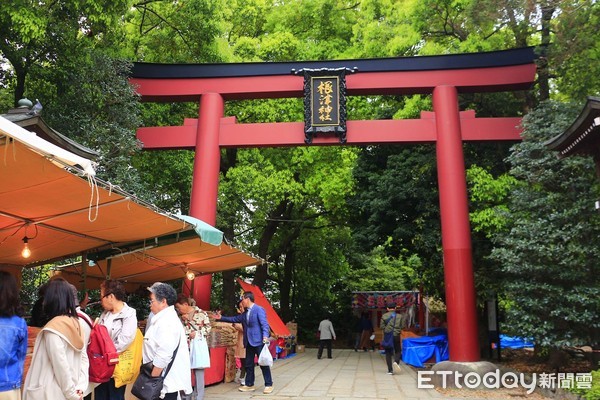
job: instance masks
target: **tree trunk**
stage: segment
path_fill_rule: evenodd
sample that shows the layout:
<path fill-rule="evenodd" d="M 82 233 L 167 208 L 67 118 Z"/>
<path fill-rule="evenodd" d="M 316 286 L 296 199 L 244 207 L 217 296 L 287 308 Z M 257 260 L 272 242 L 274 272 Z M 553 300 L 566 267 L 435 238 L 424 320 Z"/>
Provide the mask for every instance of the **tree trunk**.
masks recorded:
<path fill-rule="evenodd" d="M 222 277 L 223 281 L 221 305 L 224 315 L 235 315 L 236 311 L 237 301 L 239 298 L 239 294 L 236 290 L 236 273 L 233 269 L 228 271 L 222 271 Z M 235 166 L 237 162 L 237 149 L 227 149 L 222 154 L 220 166 L 220 171 L 223 175 L 227 175 L 228 169 Z M 221 227 L 225 237 L 230 238 L 234 238 L 234 228 L 232 222 L 225 227 Z"/>
<path fill-rule="evenodd" d="M 235 282 L 236 274 L 234 270 L 222 271 L 223 286 L 222 289 L 222 296 L 221 307 L 225 315 L 235 315 L 235 309 L 237 298 L 239 297 L 236 291 L 236 287 Z M 233 237 L 233 226 L 231 225 L 224 228 L 223 230 L 224 236 L 231 238 Z"/>
<path fill-rule="evenodd" d="M 259 241 L 258 256 L 264 260 L 268 259 L 269 246 L 273 237 L 277 231 L 280 221 L 279 221 L 289 205 L 289 203 L 284 200 L 269 214 L 269 219 Z M 253 284 L 262 289 L 264 286 L 268 277 L 268 265 L 266 263 L 257 267 L 253 281 Z"/>
<path fill-rule="evenodd" d="M 292 320 L 293 315 L 291 311 L 291 288 L 293 280 L 293 276 L 295 261 L 295 251 L 291 246 L 286 254 L 284 265 L 284 271 L 283 278 L 280 285 L 280 310 L 283 321 L 288 322 Z"/>
<path fill-rule="evenodd" d="M 556 8 L 552 1 L 550 1 L 541 6 L 542 15 L 541 22 L 541 36 L 540 53 L 537 62 L 537 67 L 539 91 L 539 100 L 542 101 L 550 99 L 550 90 L 549 79 L 550 75 L 549 71 L 547 54 L 551 39 L 550 35 L 551 31 L 551 20 Z"/>
<path fill-rule="evenodd" d="M 20 99 L 24 98 L 25 84 L 26 77 L 27 73 L 25 68 L 17 65 L 13 64 L 13 66 L 16 76 L 16 85 L 14 93 L 14 106 L 16 107 Z"/>
<path fill-rule="evenodd" d="M 222 274 L 223 281 L 221 309 L 222 309 L 224 315 L 235 315 L 235 307 L 239 298 L 239 296 L 236 290 L 235 282 L 236 274 L 232 269 L 228 271 L 223 271 Z"/>

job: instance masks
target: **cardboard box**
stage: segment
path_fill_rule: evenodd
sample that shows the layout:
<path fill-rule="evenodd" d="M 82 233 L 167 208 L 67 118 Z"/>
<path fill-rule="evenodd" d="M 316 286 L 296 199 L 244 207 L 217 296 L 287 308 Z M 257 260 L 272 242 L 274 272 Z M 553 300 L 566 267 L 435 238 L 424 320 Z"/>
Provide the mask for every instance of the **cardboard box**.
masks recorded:
<path fill-rule="evenodd" d="M 299 353 L 303 353 L 305 350 L 305 346 L 303 345 L 296 345 L 296 352 Z"/>

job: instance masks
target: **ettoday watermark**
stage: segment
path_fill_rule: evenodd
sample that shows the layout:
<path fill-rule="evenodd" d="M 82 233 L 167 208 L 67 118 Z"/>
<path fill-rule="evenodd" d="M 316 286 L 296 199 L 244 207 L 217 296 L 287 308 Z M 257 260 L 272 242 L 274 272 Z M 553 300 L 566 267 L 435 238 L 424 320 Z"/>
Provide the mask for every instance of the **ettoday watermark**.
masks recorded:
<path fill-rule="evenodd" d="M 527 389 L 527 394 L 531 394 L 537 387 L 551 389 L 555 389 L 559 388 L 566 389 L 574 388 L 583 389 L 590 389 L 592 385 L 592 378 L 591 373 L 534 373 L 527 376 L 523 373 L 504 372 L 498 369 L 482 374 L 476 372 L 463 373 L 456 371 L 418 371 L 417 376 L 417 388 L 431 389 L 436 386 L 432 383 L 434 379 L 438 382 L 440 387 L 445 388 L 450 387 L 474 389 L 483 387 L 487 389 L 511 388 L 523 388 Z"/>

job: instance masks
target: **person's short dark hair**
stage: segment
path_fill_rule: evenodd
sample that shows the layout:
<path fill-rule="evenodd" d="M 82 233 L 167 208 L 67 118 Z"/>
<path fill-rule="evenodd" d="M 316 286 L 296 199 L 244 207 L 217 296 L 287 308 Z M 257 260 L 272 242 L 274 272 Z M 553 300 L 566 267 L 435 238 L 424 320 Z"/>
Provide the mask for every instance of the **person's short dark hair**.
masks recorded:
<path fill-rule="evenodd" d="M 390 309 L 395 309 L 396 307 L 396 303 L 392 302 L 388 302 L 387 304 L 387 308 Z"/>
<path fill-rule="evenodd" d="M 101 283 L 101 288 L 104 289 L 104 295 L 106 296 L 110 294 L 113 294 L 117 300 L 121 301 L 125 301 L 127 297 L 127 293 L 122 282 L 117 280 L 109 279 L 111 280 L 106 280 Z"/>
<path fill-rule="evenodd" d="M 186 304 L 190 306 L 196 306 L 196 304 L 195 300 L 187 295 L 181 293 L 177 296 L 176 303 L 177 304 Z"/>
<path fill-rule="evenodd" d="M 247 291 L 243 293 L 242 298 L 246 298 L 251 300 L 250 301 L 254 303 L 255 301 L 254 297 L 254 293 L 250 291 Z"/>
<path fill-rule="evenodd" d="M 16 278 L 8 272 L 4 271 L 0 271 L 0 316 L 8 317 L 17 316 L 23 316 L 23 310 L 19 298 L 19 293 Z"/>
<path fill-rule="evenodd" d="M 48 282 L 45 282 L 45 283 L 39 286 L 37 292 L 39 297 L 43 297 L 47 288 L 48 284 Z"/>
<path fill-rule="evenodd" d="M 160 282 L 156 282 L 150 287 L 148 287 L 148 290 L 153 293 L 158 301 L 166 300 L 168 306 L 172 306 L 176 303 L 177 299 L 177 293 L 173 287 L 165 283 Z"/>
<path fill-rule="evenodd" d="M 57 316 L 65 315 L 77 318 L 76 304 L 74 299 L 73 292 L 71 288 L 71 284 L 62 278 L 55 278 L 55 279 L 50 280 L 44 296 L 43 307 L 44 312 L 48 321 Z"/>

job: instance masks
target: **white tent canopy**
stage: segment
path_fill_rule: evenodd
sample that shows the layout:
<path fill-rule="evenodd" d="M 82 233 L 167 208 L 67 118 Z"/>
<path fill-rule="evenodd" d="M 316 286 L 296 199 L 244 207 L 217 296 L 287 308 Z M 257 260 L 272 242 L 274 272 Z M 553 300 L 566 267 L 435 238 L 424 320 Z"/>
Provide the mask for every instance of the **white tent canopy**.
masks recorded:
<path fill-rule="evenodd" d="M 65 165 L 78 166 L 87 176 L 94 176 L 95 172 L 92 161 L 86 159 L 59 147 L 40 138 L 33 132 L 31 132 L 13 123 L 0 116 L 0 136 L 9 137 L 27 146 L 29 150 L 34 151 L 50 160 L 57 161 Z M 6 157 L 9 147 L 7 146 L 2 150 L 5 152 L 4 157 Z"/>

